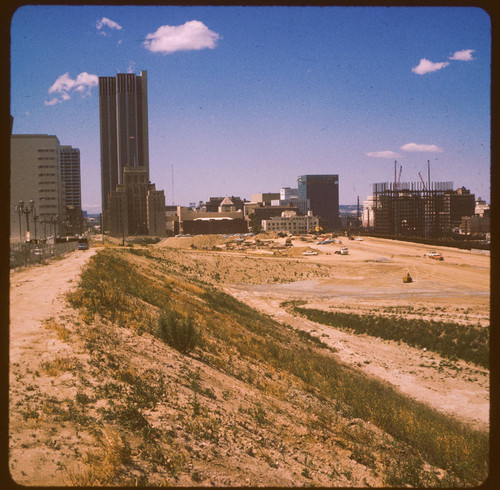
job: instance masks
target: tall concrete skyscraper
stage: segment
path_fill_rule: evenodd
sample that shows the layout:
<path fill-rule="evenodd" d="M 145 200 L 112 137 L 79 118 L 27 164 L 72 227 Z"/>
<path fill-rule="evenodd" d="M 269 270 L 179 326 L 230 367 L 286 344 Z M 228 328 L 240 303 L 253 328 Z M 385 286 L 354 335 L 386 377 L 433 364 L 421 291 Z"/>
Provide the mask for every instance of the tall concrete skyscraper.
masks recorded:
<path fill-rule="evenodd" d="M 338 229 L 340 224 L 339 213 L 339 180 L 338 175 L 303 175 L 298 177 L 298 197 L 303 200 L 307 198 L 310 202 L 310 209 L 314 215 L 320 217 L 320 225 L 326 230 L 332 231 Z"/>
<path fill-rule="evenodd" d="M 101 146 L 101 174 L 102 206 L 103 216 L 107 217 L 109 193 L 116 190 L 116 186 L 123 183 L 123 167 L 142 167 L 146 169 L 147 180 L 149 181 L 148 107 L 147 94 L 147 72 L 142 70 L 140 76 L 133 74 L 118 74 L 114 77 L 99 77 L 100 142 Z"/>

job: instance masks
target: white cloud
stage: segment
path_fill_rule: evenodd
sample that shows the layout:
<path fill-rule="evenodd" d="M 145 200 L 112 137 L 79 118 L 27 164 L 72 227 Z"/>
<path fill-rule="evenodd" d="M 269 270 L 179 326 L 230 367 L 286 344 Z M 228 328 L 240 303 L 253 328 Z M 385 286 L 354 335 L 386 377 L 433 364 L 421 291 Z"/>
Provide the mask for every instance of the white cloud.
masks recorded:
<path fill-rule="evenodd" d="M 61 101 L 56 98 L 54 98 L 49 101 L 45 101 L 44 104 L 44 105 L 49 106 L 51 106 L 61 102 Z"/>
<path fill-rule="evenodd" d="M 370 152 L 366 153 L 366 156 L 377 158 L 396 158 L 400 156 L 398 153 L 388 150 L 386 151 L 382 151 Z"/>
<path fill-rule="evenodd" d="M 69 91 L 74 85 L 75 81 L 70 78 L 68 72 L 59 77 L 49 89 L 48 93 L 50 94 L 55 92 L 60 93 L 65 91 Z"/>
<path fill-rule="evenodd" d="M 471 61 L 475 59 L 472 57 L 472 53 L 476 51 L 475 50 L 469 49 L 466 50 L 456 51 L 453 55 L 449 57 L 450 60 L 469 61 Z"/>
<path fill-rule="evenodd" d="M 411 71 L 419 75 L 424 75 L 424 74 L 440 70 L 448 66 L 450 62 L 439 62 L 435 63 L 428 60 L 423 57 L 420 61 L 419 65 L 411 69 Z"/>
<path fill-rule="evenodd" d="M 98 85 L 98 76 L 96 75 L 90 74 L 86 72 L 81 72 L 77 77 L 75 83 L 75 89 L 81 92 L 90 93 L 91 88 Z"/>
<path fill-rule="evenodd" d="M 45 106 L 50 106 L 60 102 L 66 101 L 70 99 L 72 94 L 76 92 L 83 96 L 89 96 L 92 88 L 98 85 L 98 79 L 97 75 L 93 75 L 86 72 L 83 72 L 77 75 L 76 79 L 72 79 L 67 72 L 59 77 L 49 89 L 48 94 L 56 94 L 56 96 L 49 101 L 44 102 Z"/>
<path fill-rule="evenodd" d="M 114 21 L 110 20 L 109 18 L 103 17 L 102 19 L 97 21 L 96 24 L 96 28 L 99 30 L 106 26 L 110 28 L 111 29 L 121 30 L 122 28 L 119 24 Z"/>
<path fill-rule="evenodd" d="M 216 41 L 220 39 L 219 35 L 211 30 L 200 21 L 193 20 L 179 26 L 171 26 L 167 25 L 161 26 L 153 33 L 147 34 L 146 39 L 143 44 L 145 48 L 153 52 L 168 54 L 178 51 L 199 50 L 207 48 L 212 49 L 216 48 Z"/>
<path fill-rule="evenodd" d="M 402 146 L 400 150 L 411 152 L 422 152 L 437 153 L 444 152 L 442 148 L 436 145 L 432 144 L 423 144 L 409 143 Z"/>

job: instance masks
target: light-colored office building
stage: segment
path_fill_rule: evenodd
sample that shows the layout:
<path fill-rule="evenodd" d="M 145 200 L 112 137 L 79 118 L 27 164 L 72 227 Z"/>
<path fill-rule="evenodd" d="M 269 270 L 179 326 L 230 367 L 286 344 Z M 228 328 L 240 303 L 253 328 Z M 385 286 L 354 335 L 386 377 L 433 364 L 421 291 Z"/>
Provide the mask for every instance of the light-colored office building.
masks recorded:
<path fill-rule="evenodd" d="M 11 135 L 11 151 L 10 208 L 10 235 L 12 239 L 27 238 L 28 232 L 31 239 L 65 234 L 66 206 L 60 159 L 60 143 L 57 137 L 53 135 L 35 134 Z M 31 206 L 31 200 L 33 204 L 32 212 L 28 212 Z"/>
<path fill-rule="evenodd" d="M 156 190 L 154 184 L 150 184 L 147 196 L 147 218 L 148 234 L 150 235 L 161 236 L 166 234 L 166 216 L 165 195 L 164 190 Z"/>
<path fill-rule="evenodd" d="M 271 201 L 274 200 L 280 199 L 280 193 L 259 193 L 255 194 L 251 194 L 251 202 L 256 203 L 263 203 L 267 205 L 271 205 Z"/>
<path fill-rule="evenodd" d="M 371 194 L 364 202 L 363 200 L 362 220 L 362 224 L 363 228 L 368 229 L 373 228 L 374 224 L 374 213 L 375 215 L 374 209 L 376 204 L 374 198 Z"/>
<path fill-rule="evenodd" d="M 316 231 L 319 227 L 319 219 L 313 216 L 312 212 L 308 212 L 306 216 L 298 216 L 294 211 L 287 211 L 282 213 L 282 215 L 278 217 L 272 217 L 268 219 L 262 220 L 262 227 L 264 231 L 268 232 L 272 231 L 277 233 L 281 232 L 286 233 L 290 233 L 296 235 L 301 234 L 305 234 Z"/>
<path fill-rule="evenodd" d="M 488 213 L 490 209 L 490 205 L 484 200 L 480 197 L 476 200 L 475 205 L 475 209 L 474 214 L 482 216 Z"/>

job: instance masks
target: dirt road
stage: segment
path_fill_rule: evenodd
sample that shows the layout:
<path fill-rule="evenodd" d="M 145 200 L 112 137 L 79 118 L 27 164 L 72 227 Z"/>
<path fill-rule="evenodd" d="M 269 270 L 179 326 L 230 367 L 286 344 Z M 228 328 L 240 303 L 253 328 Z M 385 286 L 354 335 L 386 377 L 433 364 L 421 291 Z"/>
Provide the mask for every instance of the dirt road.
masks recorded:
<path fill-rule="evenodd" d="M 41 333 L 39 324 L 45 319 L 60 313 L 64 305 L 63 295 L 72 287 L 76 285 L 76 281 L 82 267 L 95 252 L 95 248 L 84 251 L 74 251 L 68 256 L 51 264 L 33 267 L 24 270 L 11 272 L 10 279 L 10 359 L 19 362 L 19 357 L 37 340 Z"/>
<path fill-rule="evenodd" d="M 43 362 L 61 356 L 73 355 L 70 345 L 60 340 L 55 332 L 44 327 L 43 321 L 51 317 L 62 318 L 70 311 L 64 299 L 64 294 L 76 285 L 81 268 L 95 252 L 95 248 L 85 251 L 75 251 L 63 258 L 46 265 L 35 266 L 24 270 L 10 272 L 10 337 L 9 354 L 10 358 L 9 381 L 9 416 L 10 448 L 9 467 L 12 476 L 17 483 L 46 485 L 50 484 L 63 485 L 65 482 L 60 461 L 52 456 L 47 446 L 38 440 L 41 433 L 38 419 L 30 418 L 29 407 L 26 403 L 27 397 L 49 396 L 59 394 L 64 390 L 70 392 L 72 388 L 64 386 L 64 376 L 60 376 L 58 387 L 48 378 L 40 378 L 38 373 Z M 36 378 L 37 389 L 33 384 Z"/>

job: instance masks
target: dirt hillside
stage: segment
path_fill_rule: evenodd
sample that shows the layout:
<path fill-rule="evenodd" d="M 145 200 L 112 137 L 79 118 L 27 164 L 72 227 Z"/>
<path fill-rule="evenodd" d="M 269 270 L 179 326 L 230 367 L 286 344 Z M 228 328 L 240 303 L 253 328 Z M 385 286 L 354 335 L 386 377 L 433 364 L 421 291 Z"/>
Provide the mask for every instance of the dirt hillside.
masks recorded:
<path fill-rule="evenodd" d="M 24 485 L 304 486 L 397 486 L 445 483 L 457 485 L 456 475 L 443 471 L 434 455 L 402 442 L 368 419 L 351 415 L 353 408 L 322 393 L 327 387 L 306 370 L 300 377 L 259 357 L 260 349 L 277 345 L 269 352 L 283 363 L 285 352 L 309 352 L 308 356 L 347 366 L 353 379 L 380 379 L 408 397 L 425 403 L 481 432 L 453 446 L 465 447 L 488 430 L 488 370 L 460 361 L 453 361 L 397 343 L 344 332 L 291 315 L 281 303 L 298 298 L 310 307 L 393 314 L 395 310 L 423 318 L 445 318 L 488 325 L 488 295 L 489 257 L 484 254 L 448 251 L 444 262 L 435 264 L 423 256 L 425 249 L 403 244 L 392 245 L 377 240 L 351 243 L 349 257 L 333 254 L 340 245 L 322 246 L 294 241 L 295 252 L 305 246 L 322 252 L 315 256 L 282 257 L 283 238 L 262 244 L 234 242 L 229 249 L 225 240 L 206 236 L 186 243 L 183 238 L 154 246 L 105 249 L 101 265 L 93 268 L 94 285 L 86 291 L 77 285 L 82 269 L 97 249 L 74 253 L 57 262 L 11 273 L 10 416 L 10 444 L 9 467 L 14 482 Z M 152 326 L 157 323 L 159 304 L 176 308 L 182 318 L 194 314 L 204 340 L 190 355 L 182 354 L 160 339 Z M 218 293 L 221 287 L 239 300 L 266 314 L 262 316 Z M 409 267 L 416 281 L 403 290 L 400 278 Z M 78 310 L 67 303 L 67 292 L 78 292 L 73 297 L 88 307 Z M 458 462 L 455 471 L 473 483 L 475 478 Z M 290 369 L 306 369 L 294 360 Z"/>

